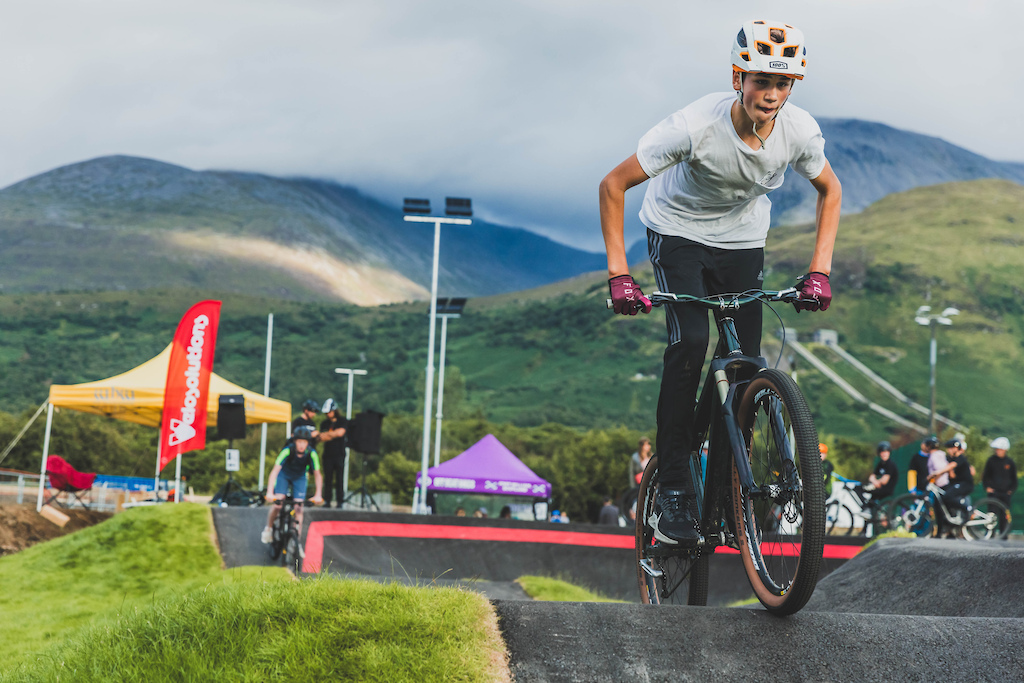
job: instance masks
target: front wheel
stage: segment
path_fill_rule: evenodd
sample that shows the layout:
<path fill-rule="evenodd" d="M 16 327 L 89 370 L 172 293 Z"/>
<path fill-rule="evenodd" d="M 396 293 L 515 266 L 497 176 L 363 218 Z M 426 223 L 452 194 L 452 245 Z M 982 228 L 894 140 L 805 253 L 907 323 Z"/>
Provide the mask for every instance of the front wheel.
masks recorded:
<path fill-rule="evenodd" d="M 825 529 L 825 499 L 817 432 L 808 407 L 794 381 L 783 372 L 769 368 L 756 374 L 744 392 L 737 411 L 737 421 L 743 436 L 753 478 L 753 487 L 743 487 L 737 463 L 733 463 L 732 505 L 743 564 L 755 594 L 767 610 L 779 615 L 793 614 L 805 605 L 816 585 L 823 552 Z M 778 514 L 780 524 L 773 523 Z"/>
<path fill-rule="evenodd" d="M 856 518 L 851 510 L 847 506 L 842 504 L 837 500 L 832 500 L 826 507 L 825 515 L 826 535 L 834 535 L 849 536 L 854 531 Z"/>
<path fill-rule="evenodd" d="M 656 455 L 649 460 L 642 476 L 637 498 L 635 528 L 636 572 L 641 600 L 643 604 L 678 604 L 707 605 L 709 564 L 707 551 L 680 549 L 653 539 L 653 528 L 646 523 L 654 509 L 654 503 L 658 488 L 658 459 Z"/>
<path fill-rule="evenodd" d="M 975 503 L 969 518 L 963 527 L 963 536 L 969 540 L 996 539 L 1006 538 L 1010 529 L 1010 512 L 1003 502 L 993 498 L 982 498 Z"/>
<path fill-rule="evenodd" d="M 282 565 L 286 564 L 289 569 L 297 576 L 301 568 L 301 561 L 299 549 L 299 541 L 298 534 L 293 531 L 289 536 L 285 547 L 285 551 L 282 557 Z"/>
<path fill-rule="evenodd" d="M 920 537 L 930 536 L 935 533 L 936 527 L 934 510 L 928 499 L 913 493 L 907 493 L 898 497 L 890 504 L 888 515 L 891 531 L 908 531 Z"/>

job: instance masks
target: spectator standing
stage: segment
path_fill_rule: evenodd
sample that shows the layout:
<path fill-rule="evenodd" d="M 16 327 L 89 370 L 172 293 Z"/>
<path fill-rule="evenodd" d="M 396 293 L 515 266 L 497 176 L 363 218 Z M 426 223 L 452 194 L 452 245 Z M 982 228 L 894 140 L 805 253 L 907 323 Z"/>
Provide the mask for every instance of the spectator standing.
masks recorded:
<path fill-rule="evenodd" d="M 929 456 L 933 449 L 937 448 L 938 444 L 938 439 L 933 435 L 923 440 L 920 445 L 919 452 L 911 458 L 908 467 L 908 488 L 922 496 L 926 490 L 929 472 L 928 465 Z"/>
<path fill-rule="evenodd" d="M 939 448 L 936 440 L 935 447 L 930 451 L 928 461 L 928 475 L 930 479 L 935 474 L 934 482 L 941 488 L 945 489 L 949 484 L 949 479 L 948 470 L 949 460 L 945 451 Z"/>
<path fill-rule="evenodd" d="M 335 492 L 337 501 L 336 507 L 342 507 L 344 492 L 343 486 L 344 466 L 346 454 L 348 422 L 340 413 L 339 407 L 333 398 L 328 398 L 321 408 L 326 418 L 321 422 L 319 433 L 319 440 L 323 444 L 321 461 L 325 480 L 324 507 L 330 507 Z"/>
<path fill-rule="evenodd" d="M 605 496 L 603 504 L 599 515 L 598 524 L 601 525 L 618 526 L 620 513 L 619 508 L 613 502 L 611 497 Z"/>
<path fill-rule="evenodd" d="M 824 443 L 819 443 L 819 452 L 822 463 L 822 467 L 826 497 L 831 496 L 832 482 L 832 478 L 834 471 L 834 466 L 828 459 L 828 446 Z"/>
<path fill-rule="evenodd" d="M 316 425 L 314 420 L 319 410 L 319 405 L 316 401 L 309 399 L 302 404 L 302 411 L 301 415 L 293 420 L 292 425 L 292 432 L 293 436 L 298 427 L 303 426 L 308 426 L 312 430 L 312 438 L 314 446 L 319 434 L 316 430 Z"/>
<path fill-rule="evenodd" d="M 510 505 L 506 505 L 501 508 L 499 515 L 499 519 L 512 519 L 512 513 Z"/>
<path fill-rule="evenodd" d="M 645 436 L 640 439 L 638 445 L 638 450 L 631 455 L 630 474 L 630 488 L 638 486 L 644 470 L 651 456 L 651 442 L 649 438 Z"/>
<path fill-rule="evenodd" d="M 987 461 L 983 471 L 982 482 L 988 495 L 998 499 L 1010 508 L 1012 495 L 1018 487 L 1018 477 L 1016 465 L 1006 454 L 1011 445 L 1007 437 L 998 437 L 989 444 L 994 453 Z"/>

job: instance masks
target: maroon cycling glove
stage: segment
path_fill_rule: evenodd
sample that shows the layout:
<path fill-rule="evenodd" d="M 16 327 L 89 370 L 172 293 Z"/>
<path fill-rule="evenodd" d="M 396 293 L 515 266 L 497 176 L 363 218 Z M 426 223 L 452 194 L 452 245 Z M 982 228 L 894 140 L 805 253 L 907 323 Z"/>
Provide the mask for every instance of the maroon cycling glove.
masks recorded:
<path fill-rule="evenodd" d="M 650 313 L 652 306 L 651 301 L 643 293 L 631 276 L 627 274 L 614 277 L 609 279 L 609 288 L 614 312 L 626 315 L 636 315 L 641 309 L 645 313 Z"/>
<path fill-rule="evenodd" d="M 797 312 L 803 310 L 815 311 L 820 310 L 824 311 L 829 307 L 832 297 L 828 274 L 817 272 L 810 272 L 800 277 L 794 286 L 798 291 L 801 297 L 799 301 L 793 302 Z"/>

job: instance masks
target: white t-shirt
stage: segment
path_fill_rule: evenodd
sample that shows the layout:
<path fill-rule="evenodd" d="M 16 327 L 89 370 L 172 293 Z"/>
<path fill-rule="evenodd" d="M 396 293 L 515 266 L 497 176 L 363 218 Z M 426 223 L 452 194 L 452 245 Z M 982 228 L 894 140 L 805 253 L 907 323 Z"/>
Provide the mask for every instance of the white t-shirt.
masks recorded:
<path fill-rule="evenodd" d="M 782 185 L 787 165 L 807 179 L 815 179 L 825 167 L 824 142 L 819 126 L 810 114 L 787 102 L 778 113 L 774 127 L 761 150 L 754 150 L 741 140 L 733 125 L 730 112 L 737 95 L 730 92 L 709 94 L 666 118 L 641 138 L 637 152 L 639 163 L 650 178 L 640 215 L 643 224 L 657 233 L 680 236 L 706 245 L 727 249 L 746 249 L 764 246 L 770 222 L 771 203 L 766 194 Z"/>

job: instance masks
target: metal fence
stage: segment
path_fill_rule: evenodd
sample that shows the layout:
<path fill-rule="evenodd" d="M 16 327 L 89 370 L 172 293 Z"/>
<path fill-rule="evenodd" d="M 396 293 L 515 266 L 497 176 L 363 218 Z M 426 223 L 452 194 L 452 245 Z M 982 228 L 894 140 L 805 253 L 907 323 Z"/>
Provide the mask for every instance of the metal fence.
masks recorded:
<path fill-rule="evenodd" d="M 38 489 L 39 475 L 12 470 L 0 470 L 0 503 L 13 504 L 35 503 Z"/>

